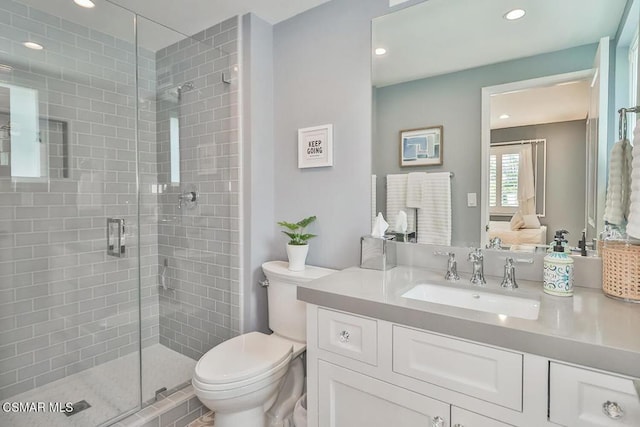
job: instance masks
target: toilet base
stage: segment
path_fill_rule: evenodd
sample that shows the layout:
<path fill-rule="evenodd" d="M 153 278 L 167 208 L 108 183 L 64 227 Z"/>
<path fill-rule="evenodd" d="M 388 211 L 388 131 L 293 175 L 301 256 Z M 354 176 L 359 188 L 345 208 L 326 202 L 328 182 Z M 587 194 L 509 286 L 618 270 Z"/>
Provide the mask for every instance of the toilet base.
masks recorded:
<path fill-rule="evenodd" d="M 304 391 L 305 381 L 305 369 L 301 354 L 291 362 L 289 369 L 280 387 L 276 401 L 267 412 L 265 427 L 287 427 L 293 425 L 293 410 L 296 403 Z"/>
<path fill-rule="evenodd" d="M 259 407 L 240 412 L 230 413 L 215 413 L 215 427 L 237 427 L 241 426 L 252 427 L 261 427 L 265 426 L 265 412 L 263 406 L 259 406 Z"/>

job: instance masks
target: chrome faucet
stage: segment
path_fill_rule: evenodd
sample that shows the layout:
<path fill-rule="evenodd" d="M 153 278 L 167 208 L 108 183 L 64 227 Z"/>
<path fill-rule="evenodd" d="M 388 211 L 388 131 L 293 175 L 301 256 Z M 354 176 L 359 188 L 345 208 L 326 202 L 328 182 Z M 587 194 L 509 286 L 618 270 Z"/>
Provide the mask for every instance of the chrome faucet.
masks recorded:
<path fill-rule="evenodd" d="M 434 252 L 434 255 L 444 256 L 448 257 L 447 267 L 447 271 L 444 278 L 449 281 L 456 281 L 460 279 L 460 278 L 457 272 L 457 262 L 455 259 L 455 252 Z"/>
<path fill-rule="evenodd" d="M 480 248 L 472 248 L 472 250 L 468 256 L 468 261 L 473 262 L 473 270 L 472 275 L 470 280 L 472 284 L 480 286 L 486 284 L 483 271 L 483 256 L 482 252 Z"/>
<path fill-rule="evenodd" d="M 518 287 L 515 276 L 515 260 L 511 257 L 507 257 L 506 262 L 504 268 L 504 276 L 502 281 L 501 286 L 508 289 L 517 289 Z"/>
<path fill-rule="evenodd" d="M 504 272 L 504 276 L 502 281 L 501 286 L 508 289 L 517 289 L 518 287 L 515 276 L 515 264 L 533 264 L 534 262 L 533 257 L 524 259 L 516 259 L 512 257 L 506 257 L 505 260 Z"/>

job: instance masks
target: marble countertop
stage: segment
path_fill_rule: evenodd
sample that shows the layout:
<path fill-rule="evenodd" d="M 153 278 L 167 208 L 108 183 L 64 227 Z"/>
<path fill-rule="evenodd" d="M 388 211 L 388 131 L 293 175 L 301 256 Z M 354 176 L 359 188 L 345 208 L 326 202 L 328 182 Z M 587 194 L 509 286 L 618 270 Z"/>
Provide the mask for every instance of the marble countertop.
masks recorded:
<path fill-rule="evenodd" d="M 519 288 L 512 291 L 501 289 L 499 285 L 501 278 L 487 277 L 487 284 L 485 288 L 472 287 L 467 274 L 454 284 L 444 281 L 441 273 L 420 268 L 399 266 L 386 272 L 352 267 L 297 287 L 298 299 L 313 304 L 458 337 L 630 376 L 640 378 L 640 305 L 607 298 L 600 290 L 574 287 L 574 297 L 558 297 L 542 293 L 542 283 L 518 281 Z M 405 298 L 400 296 L 418 283 L 432 283 L 537 299 L 541 302 L 538 320 L 529 320 Z"/>

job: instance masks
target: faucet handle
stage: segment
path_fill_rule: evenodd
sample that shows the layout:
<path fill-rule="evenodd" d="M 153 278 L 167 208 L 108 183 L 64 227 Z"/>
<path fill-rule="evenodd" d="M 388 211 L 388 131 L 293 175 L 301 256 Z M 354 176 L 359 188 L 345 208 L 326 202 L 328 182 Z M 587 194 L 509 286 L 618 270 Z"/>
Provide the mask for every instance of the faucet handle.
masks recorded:
<path fill-rule="evenodd" d="M 450 258 L 455 258 L 455 253 L 453 252 L 435 251 L 432 253 L 437 256 L 446 256 Z"/>
<path fill-rule="evenodd" d="M 449 281 L 456 281 L 460 279 L 460 278 L 457 272 L 457 262 L 455 259 L 455 252 L 447 252 L 435 251 L 433 255 L 440 256 L 448 256 L 447 271 L 444 278 Z"/>
<path fill-rule="evenodd" d="M 515 263 L 518 261 L 511 257 L 506 257 L 505 259 L 504 274 L 503 279 L 501 283 L 501 287 L 509 289 L 517 289 L 518 287 L 515 276 Z"/>
<path fill-rule="evenodd" d="M 514 258 L 509 256 L 504 258 L 507 263 L 511 262 L 513 264 L 533 264 L 535 259 L 531 258 Z"/>
<path fill-rule="evenodd" d="M 478 261 L 483 258 L 482 248 L 476 248 L 472 247 L 470 252 L 468 256 L 468 260 L 471 261 Z"/>

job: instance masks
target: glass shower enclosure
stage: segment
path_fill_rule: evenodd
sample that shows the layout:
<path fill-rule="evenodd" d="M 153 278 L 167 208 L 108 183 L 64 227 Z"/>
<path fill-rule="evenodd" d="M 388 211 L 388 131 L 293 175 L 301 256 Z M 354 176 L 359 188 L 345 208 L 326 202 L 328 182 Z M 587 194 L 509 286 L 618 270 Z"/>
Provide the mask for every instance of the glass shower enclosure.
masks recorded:
<path fill-rule="evenodd" d="M 69 0 L 0 0 L 0 401 L 5 402 L 58 402 L 61 408 L 43 413 L 1 412 L 1 425 L 106 426 L 188 384 L 197 359 L 211 347 L 239 333 L 239 245 L 238 23 L 235 17 L 188 37 L 105 0 L 95 0 L 93 9 L 84 9 Z M 73 411 L 63 411 L 61 407 L 72 402 Z"/>

